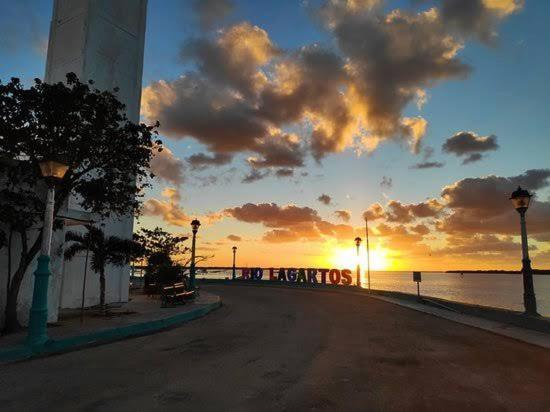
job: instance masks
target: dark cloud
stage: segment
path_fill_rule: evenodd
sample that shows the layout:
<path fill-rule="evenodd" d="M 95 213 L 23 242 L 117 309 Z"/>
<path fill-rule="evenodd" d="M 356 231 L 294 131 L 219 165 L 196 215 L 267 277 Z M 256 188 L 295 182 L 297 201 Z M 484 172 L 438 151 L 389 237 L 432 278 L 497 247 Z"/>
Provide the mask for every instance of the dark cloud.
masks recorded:
<path fill-rule="evenodd" d="M 461 131 L 446 140 L 442 147 L 444 152 L 458 156 L 477 154 L 484 152 L 497 150 L 499 146 L 497 143 L 497 139 L 495 135 L 484 136 L 480 136 L 472 132 Z"/>
<path fill-rule="evenodd" d="M 276 170 L 275 175 L 278 177 L 290 177 L 294 176 L 294 170 L 289 168 L 284 168 Z"/>
<path fill-rule="evenodd" d="M 531 191 L 535 191 L 550 186 L 550 169 L 532 169 L 520 175 L 510 177 L 490 176 L 463 179 L 443 188 L 441 196 L 449 213 L 444 218 L 438 222 L 438 230 L 449 233 L 483 233 L 518 234 L 518 217 L 509 200 L 510 193 L 519 185 Z M 550 202 L 539 201 L 535 199 L 528 211 L 529 231 L 534 234 L 550 232 Z"/>
<path fill-rule="evenodd" d="M 248 163 L 254 168 L 277 167 L 282 167 L 291 168 L 304 166 L 305 151 L 300 142 L 299 138 L 295 134 L 279 133 L 273 135 L 269 135 L 262 138 L 257 139 L 254 149 L 255 153 L 258 153 L 261 157 L 252 157 L 248 159 Z"/>
<path fill-rule="evenodd" d="M 234 7 L 233 1 L 229 0 L 193 0 L 192 6 L 194 11 L 197 15 L 200 24 L 203 29 L 206 30 L 213 28 L 218 22 L 222 20 L 233 11 Z"/>
<path fill-rule="evenodd" d="M 239 242 L 243 239 L 239 236 L 232 234 L 227 236 L 227 239 L 232 241 Z"/>
<path fill-rule="evenodd" d="M 338 210 L 334 212 L 335 216 L 345 222 L 349 222 L 351 218 L 351 215 L 349 211 L 345 210 Z"/>
<path fill-rule="evenodd" d="M 496 27 L 501 20 L 508 15 L 517 11 L 523 7 L 524 0 L 511 0 L 495 1 L 473 0 L 441 0 L 441 20 L 452 30 L 464 36 L 474 36 L 485 43 L 490 44 L 494 44 L 497 37 Z"/>
<path fill-rule="evenodd" d="M 326 194 L 321 194 L 317 199 L 317 200 L 325 205 L 330 205 L 332 200 L 331 196 L 330 196 Z"/>
<path fill-rule="evenodd" d="M 429 161 L 427 162 L 421 162 L 414 165 L 409 168 L 414 169 L 421 169 L 438 168 L 442 168 L 444 165 L 444 163 L 435 161 Z"/>
<path fill-rule="evenodd" d="M 483 158 L 483 155 L 479 153 L 473 153 L 469 155 L 462 161 L 463 166 L 470 163 L 473 163 L 479 161 Z"/>
<path fill-rule="evenodd" d="M 152 173 L 159 179 L 168 183 L 178 186 L 182 184 L 184 180 L 183 173 L 183 164 L 181 160 L 174 156 L 173 152 L 167 148 L 165 146 L 162 151 L 155 154 L 155 156 L 151 159 L 150 166 Z"/>
<path fill-rule="evenodd" d="M 393 181 L 391 177 L 383 176 L 381 181 L 380 183 L 380 187 L 383 189 L 391 189 L 393 185 Z"/>
<path fill-rule="evenodd" d="M 203 153 L 198 153 L 192 155 L 186 159 L 191 166 L 192 170 L 202 170 L 210 166 L 222 166 L 231 163 L 233 157 L 229 154 L 223 153 L 217 153 L 210 155 Z"/>
<path fill-rule="evenodd" d="M 257 169 L 251 169 L 248 174 L 243 177 L 242 182 L 243 183 L 252 183 L 263 179 L 270 175 L 270 171 L 269 170 L 265 171 L 261 171 Z"/>

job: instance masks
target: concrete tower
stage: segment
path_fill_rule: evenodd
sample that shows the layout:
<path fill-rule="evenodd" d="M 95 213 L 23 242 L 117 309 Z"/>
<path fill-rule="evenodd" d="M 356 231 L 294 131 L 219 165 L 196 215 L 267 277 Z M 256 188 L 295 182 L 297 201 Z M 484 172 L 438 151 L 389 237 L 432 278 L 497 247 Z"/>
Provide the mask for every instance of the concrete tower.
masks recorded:
<path fill-rule="evenodd" d="M 66 73 L 74 72 L 81 81 L 93 80 L 95 87 L 101 90 L 110 90 L 119 87 L 118 98 L 126 105 L 128 118 L 135 123 L 139 121 L 147 0 L 55 0 L 50 32 L 45 78 L 46 82 L 64 81 Z M 62 281 L 57 301 L 60 307 L 80 307 L 83 275 L 84 257 L 79 255 L 73 261 L 64 263 Z M 116 268 L 110 267 L 108 271 L 106 302 L 127 301 L 130 268 Z M 131 239 L 133 228 L 133 217 L 128 217 L 121 220 L 112 220 L 107 222 L 104 231 L 108 234 Z M 97 274 L 89 273 L 87 284 L 86 305 L 96 305 L 99 294 L 99 283 Z M 72 216 L 83 216 L 87 212 L 80 210 L 74 199 L 70 199 L 67 213 Z"/>

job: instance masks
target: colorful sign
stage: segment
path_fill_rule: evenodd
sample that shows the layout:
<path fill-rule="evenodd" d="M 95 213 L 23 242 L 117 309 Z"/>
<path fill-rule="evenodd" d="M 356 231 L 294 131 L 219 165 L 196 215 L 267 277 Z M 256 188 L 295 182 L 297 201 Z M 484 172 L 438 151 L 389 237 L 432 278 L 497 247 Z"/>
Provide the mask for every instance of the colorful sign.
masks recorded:
<path fill-rule="evenodd" d="M 247 268 L 242 270 L 242 280 L 262 280 L 265 276 L 265 280 L 276 281 L 290 283 L 319 284 L 325 285 L 328 284 L 337 285 L 339 284 L 347 286 L 352 285 L 352 271 L 348 269 L 339 269 L 287 268 L 289 269 L 281 268 L 277 269 L 273 268 L 268 269 L 256 268 Z"/>

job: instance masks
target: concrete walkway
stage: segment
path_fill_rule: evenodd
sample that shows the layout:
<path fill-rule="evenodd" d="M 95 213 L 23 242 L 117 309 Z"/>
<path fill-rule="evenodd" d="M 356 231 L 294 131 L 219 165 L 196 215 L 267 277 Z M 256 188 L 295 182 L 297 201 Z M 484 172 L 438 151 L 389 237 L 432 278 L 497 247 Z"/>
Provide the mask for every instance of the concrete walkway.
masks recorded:
<path fill-rule="evenodd" d="M 23 359 L 37 355 L 73 350 L 83 346 L 98 344 L 124 338 L 155 332 L 199 317 L 220 306 L 222 302 L 218 296 L 205 292 L 201 292 L 196 299 L 174 307 L 162 308 L 160 300 L 151 298 L 144 295 L 131 295 L 132 300 L 118 308 L 114 308 L 109 311 L 109 316 L 105 316 L 95 313 L 85 312 L 84 319 L 80 319 L 80 310 L 65 310 L 60 315 L 60 320 L 54 324 L 50 324 L 48 328 L 48 335 L 51 340 L 44 347 L 31 353 L 29 348 L 25 346 L 26 331 L 0 337 L 0 363 Z"/>
<path fill-rule="evenodd" d="M 518 327 L 504 323 L 459 313 L 450 310 L 438 308 L 417 302 L 413 302 L 395 298 L 372 295 L 370 297 L 435 316 L 477 328 L 524 342 L 545 348 L 550 350 L 550 334 Z"/>
<path fill-rule="evenodd" d="M 182 410 L 219 411 L 414 411 L 515 410 L 550 411 L 550 358 L 548 350 L 380 300 L 342 293 L 323 293 L 309 289 L 206 285 L 203 290 L 222 296 L 224 305 L 208 316 L 164 332 L 50 357 L 0 367 L 0 403 L 2 411 L 69 410 L 112 411 Z"/>

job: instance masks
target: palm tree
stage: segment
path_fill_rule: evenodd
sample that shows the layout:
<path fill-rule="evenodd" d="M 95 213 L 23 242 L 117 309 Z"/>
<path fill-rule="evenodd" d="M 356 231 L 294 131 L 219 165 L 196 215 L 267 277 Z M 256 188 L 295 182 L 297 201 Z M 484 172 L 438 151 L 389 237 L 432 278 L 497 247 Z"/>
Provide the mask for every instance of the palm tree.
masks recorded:
<path fill-rule="evenodd" d="M 74 232 L 67 232 L 66 237 L 66 241 L 73 242 L 65 251 L 64 255 L 66 260 L 72 260 L 77 253 L 89 251 L 91 255 L 91 269 L 100 274 L 100 305 L 103 311 L 105 311 L 105 286 L 106 282 L 105 275 L 105 268 L 108 263 L 117 266 L 122 266 L 130 262 L 134 256 L 140 253 L 138 244 L 131 240 L 119 238 L 115 236 L 106 237 L 102 230 L 93 226 L 86 226 L 87 230 L 85 234 Z"/>

